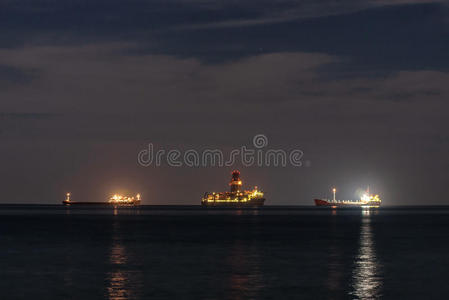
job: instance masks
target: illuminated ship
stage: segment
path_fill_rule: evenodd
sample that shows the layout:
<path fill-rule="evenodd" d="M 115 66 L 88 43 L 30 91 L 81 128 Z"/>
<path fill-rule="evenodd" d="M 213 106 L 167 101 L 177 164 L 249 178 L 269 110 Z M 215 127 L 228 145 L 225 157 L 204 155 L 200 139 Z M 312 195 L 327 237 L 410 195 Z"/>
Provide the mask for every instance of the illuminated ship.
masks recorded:
<path fill-rule="evenodd" d="M 315 205 L 318 206 L 323 206 L 335 208 L 340 207 L 351 207 L 374 208 L 378 208 L 381 204 L 381 200 L 378 195 L 374 195 L 369 193 L 369 187 L 367 190 L 361 197 L 359 201 L 349 200 L 336 200 L 335 196 L 336 194 L 336 190 L 334 187 L 332 191 L 333 193 L 333 200 L 325 199 L 314 199 Z"/>
<path fill-rule="evenodd" d="M 141 198 L 140 194 L 137 194 L 136 197 L 131 197 L 114 194 L 108 201 L 100 202 L 92 202 L 84 201 L 86 202 L 72 201 L 70 198 L 71 194 L 67 192 L 66 197 L 66 199 L 61 202 L 65 205 L 102 205 L 123 206 L 139 206 L 141 202 Z"/>
<path fill-rule="evenodd" d="M 264 205 L 265 200 L 263 192 L 259 191 L 256 186 L 252 191 L 242 191 L 242 181 L 240 178 L 240 172 L 236 170 L 232 172 L 232 176 L 231 180 L 229 184 L 230 188 L 230 192 L 212 193 L 206 192 L 201 202 L 202 206 L 213 207 L 259 207 Z"/>

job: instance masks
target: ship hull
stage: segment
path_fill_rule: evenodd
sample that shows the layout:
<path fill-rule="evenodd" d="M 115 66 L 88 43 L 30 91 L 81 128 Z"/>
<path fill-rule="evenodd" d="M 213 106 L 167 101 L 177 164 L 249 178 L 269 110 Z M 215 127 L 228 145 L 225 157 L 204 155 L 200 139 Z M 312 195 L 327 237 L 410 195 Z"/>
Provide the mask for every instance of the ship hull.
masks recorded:
<path fill-rule="evenodd" d="M 246 207 L 253 208 L 261 207 L 264 205 L 265 199 L 263 198 L 261 199 L 253 199 L 249 201 L 245 202 L 226 202 L 210 201 L 212 202 L 206 201 L 202 201 L 202 206 L 205 207 L 218 207 L 239 208 L 248 208 Z"/>
<path fill-rule="evenodd" d="M 328 207 L 337 208 L 337 207 L 352 208 L 372 207 L 374 208 L 379 207 L 378 205 L 374 206 L 371 205 L 366 203 L 358 202 L 335 202 L 327 200 L 319 199 L 314 199 L 315 205 L 319 207 Z"/>
<path fill-rule="evenodd" d="M 123 203 L 117 204 L 119 203 L 103 202 L 92 202 L 84 201 L 86 202 L 78 201 L 69 201 L 65 200 L 61 202 L 63 203 L 61 204 L 68 206 L 76 205 L 89 206 L 95 205 L 98 206 L 139 206 L 140 204 L 140 202 L 128 203 Z"/>

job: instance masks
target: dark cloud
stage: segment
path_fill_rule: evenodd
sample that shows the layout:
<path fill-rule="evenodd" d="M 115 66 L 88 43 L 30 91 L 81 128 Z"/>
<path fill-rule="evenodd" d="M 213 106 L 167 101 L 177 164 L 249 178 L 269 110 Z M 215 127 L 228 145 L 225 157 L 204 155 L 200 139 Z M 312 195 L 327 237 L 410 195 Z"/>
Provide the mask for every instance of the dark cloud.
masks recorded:
<path fill-rule="evenodd" d="M 0 65 L 0 88 L 5 88 L 11 85 L 24 84 L 30 83 L 37 75 L 35 70 L 28 70 L 16 67 L 9 65 Z"/>
<path fill-rule="evenodd" d="M 415 5 L 381 7 L 352 13 L 319 17 L 308 20 L 292 20 L 271 24 L 262 24 L 255 26 L 240 26 L 220 28 L 206 28 L 201 30 L 160 34 L 163 52 L 167 54 L 200 57 L 207 60 L 235 59 L 244 56 L 251 56 L 273 52 L 317 52 L 340 56 L 347 59 L 347 64 L 340 71 L 360 73 L 364 70 L 382 72 L 401 70 L 435 69 L 448 70 L 447 54 L 449 51 L 447 19 L 448 15 L 446 7 L 439 4 L 419 4 Z M 149 52 L 158 51 L 158 47 L 152 47 Z M 174 45 L 184 45 L 181 49 Z"/>
<path fill-rule="evenodd" d="M 70 1 L 8 2 L 2 4 L 0 23 L 6 34 L 0 42 L 5 45 L 19 43 L 89 43 L 103 41 L 124 41 L 137 43 L 133 54 L 145 53 L 193 57 L 210 62 L 218 62 L 266 53 L 289 52 L 318 52 L 345 57 L 351 63 L 344 66 L 347 73 L 359 72 L 368 68 L 372 72 L 377 71 L 429 69 L 448 70 L 446 57 L 448 52 L 447 34 L 448 7 L 442 3 L 387 2 L 369 1 L 361 5 L 358 1 L 342 1 L 337 4 L 333 1 L 278 1 L 274 4 L 270 1 L 262 1 L 255 5 L 250 1 L 225 2 L 217 1 L 97 1 L 86 2 Z"/>

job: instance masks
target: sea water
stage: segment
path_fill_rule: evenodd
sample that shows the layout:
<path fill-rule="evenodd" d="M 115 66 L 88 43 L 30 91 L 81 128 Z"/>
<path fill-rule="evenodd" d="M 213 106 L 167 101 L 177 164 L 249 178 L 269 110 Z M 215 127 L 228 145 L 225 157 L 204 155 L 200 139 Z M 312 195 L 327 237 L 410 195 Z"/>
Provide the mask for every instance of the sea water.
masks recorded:
<path fill-rule="evenodd" d="M 308 207 L 264 207 L 260 209 L 206 209 L 196 206 L 143 206 L 139 208 L 73 207 L 34 205 L 1 205 L 0 211 L 0 299 L 296 299 L 442 299 L 449 295 L 449 207 L 393 207 L 374 210 L 337 210 Z"/>

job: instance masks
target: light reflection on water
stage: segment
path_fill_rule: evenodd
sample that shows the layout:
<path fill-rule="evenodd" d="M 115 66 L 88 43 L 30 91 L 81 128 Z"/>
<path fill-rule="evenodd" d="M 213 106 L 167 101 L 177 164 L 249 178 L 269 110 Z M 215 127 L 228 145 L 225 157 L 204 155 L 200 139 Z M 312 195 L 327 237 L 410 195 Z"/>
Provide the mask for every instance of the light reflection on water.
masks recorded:
<path fill-rule="evenodd" d="M 231 299 L 257 299 L 260 291 L 264 287 L 262 270 L 260 268 L 261 259 L 256 245 L 248 245 L 239 240 L 237 240 L 232 247 L 228 261 L 231 268 L 230 285 Z"/>
<path fill-rule="evenodd" d="M 381 292 L 383 283 L 382 272 L 382 267 L 376 255 L 375 244 L 372 231 L 371 218 L 372 212 L 368 210 L 362 210 L 362 221 L 359 246 L 352 277 L 352 286 L 351 284 L 352 291 L 350 294 L 360 299 L 376 299 L 381 297 Z"/>
<path fill-rule="evenodd" d="M 343 256 L 344 254 L 339 241 L 337 233 L 338 233 L 338 224 L 334 221 L 336 221 L 335 216 L 337 216 L 337 212 L 335 208 L 331 212 L 331 216 L 333 216 L 333 222 L 330 229 L 332 238 L 331 237 L 328 254 L 329 255 L 328 262 L 328 277 L 325 284 L 331 293 L 339 292 L 344 284 L 344 265 Z"/>
<path fill-rule="evenodd" d="M 134 299 L 139 297 L 142 287 L 142 274 L 137 270 L 133 270 L 130 267 L 130 259 L 123 241 L 123 239 L 119 232 L 119 225 L 116 221 L 113 225 L 112 247 L 110 251 L 109 262 L 112 268 L 112 271 L 108 273 L 108 279 L 107 294 L 108 298 L 116 300 L 121 299 Z"/>

